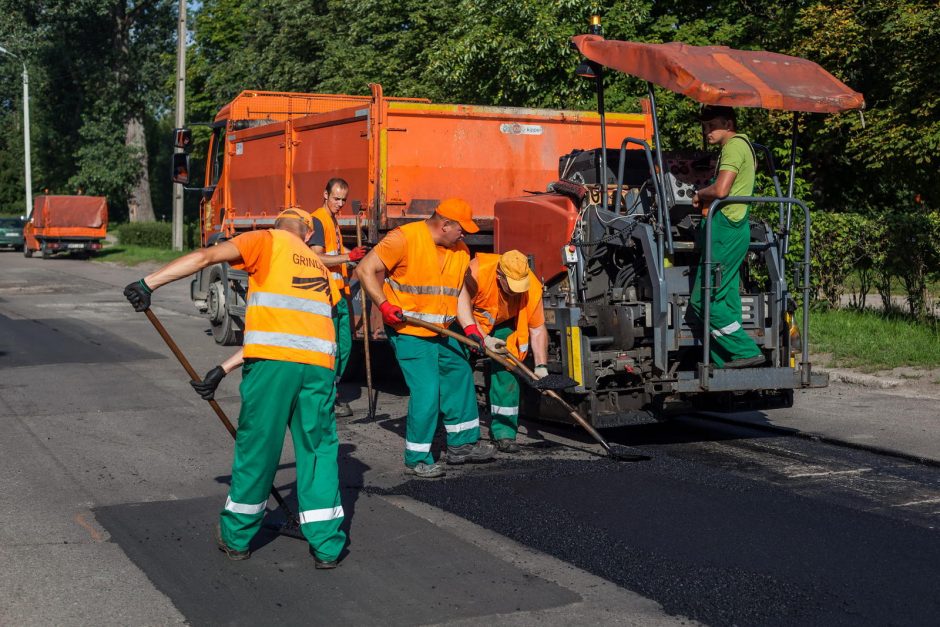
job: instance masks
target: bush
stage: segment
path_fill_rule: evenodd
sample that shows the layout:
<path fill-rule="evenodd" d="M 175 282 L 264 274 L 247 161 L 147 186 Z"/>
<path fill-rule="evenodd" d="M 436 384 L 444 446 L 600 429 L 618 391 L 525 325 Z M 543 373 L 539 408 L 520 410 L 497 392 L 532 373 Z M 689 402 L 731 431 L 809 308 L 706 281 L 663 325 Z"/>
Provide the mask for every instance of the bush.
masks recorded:
<path fill-rule="evenodd" d="M 137 222 L 120 224 L 116 229 L 119 241 L 122 245 L 132 245 L 151 248 L 172 249 L 172 224 L 168 222 Z M 198 225 L 194 223 L 184 223 L 183 242 L 184 248 L 193 249 L 198 245 Z"/>

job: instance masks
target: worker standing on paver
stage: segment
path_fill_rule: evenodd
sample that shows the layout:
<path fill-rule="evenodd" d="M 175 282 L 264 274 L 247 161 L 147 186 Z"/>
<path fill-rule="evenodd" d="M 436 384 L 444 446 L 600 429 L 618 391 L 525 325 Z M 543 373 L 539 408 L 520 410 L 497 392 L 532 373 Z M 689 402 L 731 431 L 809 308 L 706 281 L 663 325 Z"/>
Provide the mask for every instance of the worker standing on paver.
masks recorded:
<path fill-rule="evenodd" d="M 516 249 L 502 254 L 478 253 L 471 262 L 469 268 L 471 276 L 467 279 L 459 297 L 458 318 L 466 336 L 497 353 L 510 353 L 520 360 L 524 360 L 531 345 L 535 363 L 534 373 L 540 378 L 547 376 L 548 337 L 542 303 L 542 285 L 529 268 L 526 256 Z M 504 453 L 515 453 L 520 450 L 515 441 L 518 428 L 520 390 L 518 381 L 512 373 L 498 364 L 492 362 L 489 383 L 490 412 L 491 416 L 490 432 L 498 450 Z"/>
<path fill-rule="evenodd" d="M 338 384 L 346 368 L 352 345 L 352 331 L 349 302 L 349 274 L 348 263 L 360 261 L 368 251 L 367 247 L 361 246 L 348 250 L 344 247 L 340 228 L 336 217 L 346 203 L 349 191 L 349 184 L 343 178 L 332 178 L 327 182 L 324 194 L 324 205 L 312 213 L 313 223 L 313 232 L 308 242 L 312 250 L 319 255 L 321 261 L 330 271 L 330 280 L 334 290 L 339 296 L 335 302 L 334 321 L 337 345 L 336 368 L 337 396 L 335 410 L 337 417 L 349 417 L 353 413 L 347 402 L 340 401 Z"/>
<path fill-rule="evenodd" d="M 154 289 L 190 275 L 211 264 L 227 262 L 249 274 L 249 294 L 245 318 L 243 379 L 240 388 L 242 401 L 233 460 L 231 484 L 216 536 L 217 545 L 234 561 L 249 558 L 249 542 L 259 530 L 282 449 L 285 429 L 290 429 L 295 451 L 301 529 L 310 544 L 317 568 L 335 568 L 346 537 L 340 527 L 344 514 L 340 499 L 338 475 L 338 445 L 333 408 L 335 393 L 333 373 L 336 349 L 328 271 L 304 243 L 313 227 L 309 213 L 293 207 L 278 214 L 274 229 L 258 230 L 186 255 L 125 288 L 124 293 L 137 312 L 148 310 Z"/>
<path fill-rule="evenodd" d="M 444 475 L 443 467 L 434 460 L 430 447 L 439 421 L 442 416 L 447 437 L 446 461 L 450 464 L 490 461 L 495 455 L 495 446 L 480 441 L 479 421 L 472 372 L 462 347 L 456 341 L 405 321 L 404 315 L 447 328 L 456 318 L 458 298 L 470 263 L 470 252 L 463 240 L 464 233 L 477 233 L 469 204 L 462 199 L 452 198 L 441 202 L 432 216 L 426 220 L 407 224 L 392 231 L 363 259 L 357 270 L 361 282 L 368 295 L 379 307 L 386 325 L 385 329 L 410 391 L 410 396 L 406 426 L 404 461 L 410 472 L 421 478 L 435 478 Z"/>
<path fill-rule="evenodd" d="M 744 368 L 760 366 L 766 361 L 760 349 L 742 328 L 742 307 L 740 295 L 740 270 L 750 243 L 749 205 L 741 203 L 723 205 L 712 219 L 712 262 L 721 268 L 721 283 L 713 282 L 709 329 L 713 339 L 710 345 L 710 359 L 718 368 Z M 713 201 L 731 196 L 752 196 L 755 182 L 756 154 L 748 138 L 736 132 L 736 117 L 733 108 L 721 106 L 704 106 L 700 118 L 707 143 L 722 147 L 713 184 L 699 190 L 693 198 L 693 206 L 702 209 L 704 215 Z M 699 321 L 703 319 L 703 296 L 702 263 L 697 268 L 690 304 Z M 701 226 L 701 246 L 704 256 L 704 241 L 705 223 L 703 219 Z"/>

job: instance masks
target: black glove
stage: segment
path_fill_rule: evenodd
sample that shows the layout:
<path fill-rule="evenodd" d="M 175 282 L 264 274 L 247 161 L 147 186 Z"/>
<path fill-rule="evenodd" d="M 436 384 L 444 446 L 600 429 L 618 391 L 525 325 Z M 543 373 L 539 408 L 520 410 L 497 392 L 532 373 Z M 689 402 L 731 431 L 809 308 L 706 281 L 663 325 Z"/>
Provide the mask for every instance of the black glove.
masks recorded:
<path fill-rule="evenodd" d="M 123 294 L 132 305 L 136 312 L 143 312 L 150 308 L 152 290 L 146 284 L 143 278 L 138 281 L 130 284 L 125 287 Z"/>
<path fill-rule="evenodd" d="M 215 392 L 222 379 L 227 375 L 221 365 L 215 367 L 206 374 L 205 378 L 201 381 L 191 381 L 190 383 L 197 393 L 205 400 L 213 400 Z"/>

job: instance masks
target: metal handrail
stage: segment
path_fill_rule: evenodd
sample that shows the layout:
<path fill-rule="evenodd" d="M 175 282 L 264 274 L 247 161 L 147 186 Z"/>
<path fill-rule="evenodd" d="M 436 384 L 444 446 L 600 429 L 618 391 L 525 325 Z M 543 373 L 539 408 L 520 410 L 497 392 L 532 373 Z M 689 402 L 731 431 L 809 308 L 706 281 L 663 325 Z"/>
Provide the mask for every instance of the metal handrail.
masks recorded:
<path fill-rule="evenodd" d="M 705 255 L 702 263 L 704 272 L 703 302 L 703 373 L 707 374 L 710 364 L 710 332 L 711 294 L 713 288 L 711 284 L 712 250 L 711 230 L 712 226 L 712 217 L 718 209 L 724 205 L 735 203 L 756 204 L 783 203 L 791 207 L 795 204 L 803 208 L 805 218 L 804 227 L 803 294 L 803 311 L 801 383 L 808 386 L 810 382 L 809 342 L 810 263 L 810 236 L 811 220 L 809 208 L 803 201 L 790 197 L 765 197 L 729 196 L 712 202 L 705 218 Z"/>

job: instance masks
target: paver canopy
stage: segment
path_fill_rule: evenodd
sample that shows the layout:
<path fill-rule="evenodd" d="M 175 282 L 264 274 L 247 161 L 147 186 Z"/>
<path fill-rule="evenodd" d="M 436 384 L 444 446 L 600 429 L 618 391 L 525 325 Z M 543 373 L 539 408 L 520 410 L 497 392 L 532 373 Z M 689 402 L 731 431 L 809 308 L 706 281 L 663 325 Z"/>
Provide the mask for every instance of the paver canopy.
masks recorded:
<path fill-rule="evenodd" d="M 820 113 L 830 113 L 864 108 L 864 98 L 812 61 L 771 52 L 737 50 L 722 46 L 693 46 L 676 42 L 661 44 L 653 44 L 608 40 L 596 35 L 577 35 L 571 40 L 583 56 L 596 63 L 637 77 L 705 104 Z"/>

